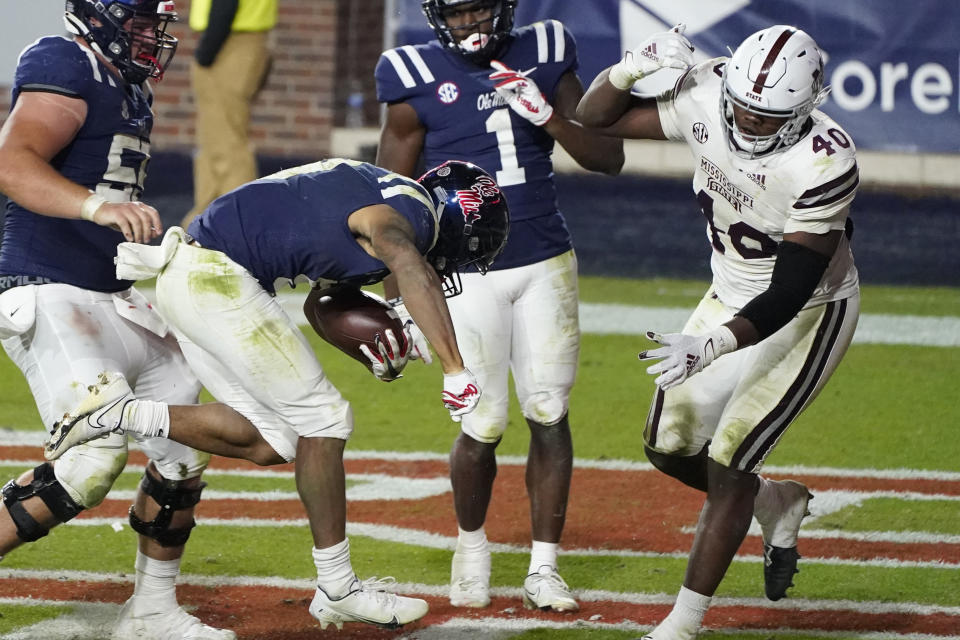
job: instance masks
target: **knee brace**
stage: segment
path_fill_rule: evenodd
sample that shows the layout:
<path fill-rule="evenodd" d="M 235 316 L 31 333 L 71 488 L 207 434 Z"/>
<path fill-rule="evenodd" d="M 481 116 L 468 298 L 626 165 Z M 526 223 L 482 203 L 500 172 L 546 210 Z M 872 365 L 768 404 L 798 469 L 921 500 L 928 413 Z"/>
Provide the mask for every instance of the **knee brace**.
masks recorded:
<path fill-rule="evenodd" d="M 38 523 L 21 503 L 33 497 L 39 497 L 60 523 L 68 522 L 85 508 L 74 501 L 56 478 L 52 465 L 45 463 L 33 469 L 33 480 L 27 486 L 21 486 L 11 479 L 2 489 L 3 502 L 16 527 L 17 536 L 24 542 L 31 542 L 47 535 L 49 530 Z"/>
<path fill-rule="evenodd" d="M 196 487 L 191 488 L 183 487 L 181 481 L 154 478 L 152 474 L 145 470 L 140 489 L 160 505 L 160 510 L 154 520 L 146 522 L 138 518 L 132 505 L 129 511 L 129 524 L 134 531 L 155 541 L 164 547 L 174 547 L 184 545 L 188 539 L 192 529 L 196 524 L 195 518 L 185 527 L 173 529 L 170 526 L 174 512 L 190 508 L 198 503 L 203 489 L 207 483 L 201 483 Z"/>

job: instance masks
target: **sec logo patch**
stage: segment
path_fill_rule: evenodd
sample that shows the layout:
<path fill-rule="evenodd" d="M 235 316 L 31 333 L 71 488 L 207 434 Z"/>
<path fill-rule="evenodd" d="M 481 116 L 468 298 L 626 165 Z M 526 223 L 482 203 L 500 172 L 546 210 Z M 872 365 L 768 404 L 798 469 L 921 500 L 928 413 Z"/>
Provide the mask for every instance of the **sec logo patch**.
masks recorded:
<path fill-rule="evenodd" d="M 693 138 L 702 144 L 706 142 L 708 138 L 708 133 L 706 125 L 702 122 L 696 122 L 692 128 Z"/>
<path fill-rule="evenodd" d="M 440 101 L 445 104 L 450 104 L 456 101 L 459 97 L 460 91 L 456 84 L 448 81 L 449 82 L 443 82 L 437 89 L 437 95 Z"/>

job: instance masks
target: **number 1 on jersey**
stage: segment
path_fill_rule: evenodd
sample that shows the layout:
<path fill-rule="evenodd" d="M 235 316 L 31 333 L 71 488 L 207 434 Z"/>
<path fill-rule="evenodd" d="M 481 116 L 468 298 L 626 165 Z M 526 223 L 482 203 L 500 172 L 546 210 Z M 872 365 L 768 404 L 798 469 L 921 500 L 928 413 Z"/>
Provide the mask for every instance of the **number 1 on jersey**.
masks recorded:
<path fill-rule="evenodd" d="M 519 166 L 511 121 L 508 108 L 501 108 L 493 111 L 485 122 L 487 132 L 496 134 L 502 170 L 496 172 L 496 181 L 500 187 L 525 183 L 525 169 Z"/>

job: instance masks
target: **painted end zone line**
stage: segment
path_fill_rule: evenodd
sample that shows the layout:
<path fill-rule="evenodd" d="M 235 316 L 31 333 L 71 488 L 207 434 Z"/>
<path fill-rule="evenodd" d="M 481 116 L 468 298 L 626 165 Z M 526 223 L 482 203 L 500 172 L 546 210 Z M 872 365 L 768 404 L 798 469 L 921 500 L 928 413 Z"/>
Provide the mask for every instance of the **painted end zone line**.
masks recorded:
<path fill-rule="evenodd" d="M 765 636 L 790 638 L 802 633 L 825 637 L 849 637 L 853 633 L 861 637 L 866 633 L 872 638 L 945 640 L 959 621 L 941 612 L 876 612 L 871 610 L 874 603 L 849 603 L 844 608 L 822 607 L 826 603 L 797 601 L 780 604 L 757 599 L 728 599 L 718 598 L 708 616 L 706 628 L 726 632 L 763 632 Z M 463 612 L 450 606 L 446 599 L 446 587 L 400 583 L 397 591 L 427 598 L 431 611 L 408 638 L 449 640 L 451 629 L 478 626 L 469 638 L 502 640 L 508 632 L 539 628 L 558 629 L 610 629 L 636 631 L 649 629 L 673 601 L 673 595 L 659 594 L 629 598 L 604 601 L 581 598 L 583 609 L 580 613 L 560 618 L 537 611 L 530 612 L 519 607 L 517 588 L 505 596 L 494 592 L 491 615 L 478 620 L 465 620 Z M 94 611 L 84 599 L 88 589 L 96 590 L 99 598 L 119 604 L 130 587 L 117 585 L 104 589 L 93 583 L 58 583 L 60 598 L 26 599 L 13 595 L 18 584 L 6 584 L 0 578 L 0 603 L 34 606 L 60 606 L 78 604 L 84 608 L 83 614 L 101 613 L 96 619 L 75 613 L 10 634 L 10 638 L 98 640 L 104 636 L 78 632 L 77 626 L 103 629 L 115 614 L 107 606 Z M 306 601 L 313 589 L 293 590 L 286 586 L 219 584 L 201 588 L 181 580 L 181 598 L 187 605 L 198 604 L 209 614 L 218 614 L 217 602 L 255 602 L 252 608 L 230 608 L 239 616 L 233 626 L 241 637 L 249 636 L 250 615 L 275 618 L 268 611 L 280 597 Z M 298 610 L 275 620 L 275 630 L 297 635 L 313 627 L 313 621 Z M 890 633 L 891 621 L 905 614 L 912 623 L 900 627 L 909 633 Z M 353 627 L 348 637 L 368 637 L 367 628 Z M 30 579 L 21 578 L 21 586 L 27 589 L 36 588 Z M 68 620 L 71 634 L 62 635 Z M 803 608 L 812 603 L 816 608 Z"/>

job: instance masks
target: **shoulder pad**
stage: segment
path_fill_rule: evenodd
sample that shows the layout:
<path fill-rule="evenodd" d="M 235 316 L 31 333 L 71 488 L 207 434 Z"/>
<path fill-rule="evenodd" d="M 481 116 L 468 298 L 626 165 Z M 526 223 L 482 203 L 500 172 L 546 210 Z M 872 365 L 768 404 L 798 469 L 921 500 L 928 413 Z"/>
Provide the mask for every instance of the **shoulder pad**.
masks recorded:
<path fill-rule="evenodd" d="M 576 43 L 573 36 L 559 20 L 550 19 L 536 22 L 521 28 L 515 32 L 516 39 L 521 42 L 530 39 L 535 39 L 536 43 L 537 60 L 538 64 L 555 63 L 562 63 L 575 69 L 577 65 L 577 58 Z"/>
<path fill-rule="evenodd" d="M 407 45 L 384 51 L 381 55 L 375 70 L 375 77 L 379 102 L 393 102 L 404 99 L 416 93 L 424 87 L 435 82 L 435 77 L 430 68 L 430 63 L 439 49 L 426 45 Z"/>
<path fill-rule="evenodd" d="M 65 37 L 47 37 L 41 39 L 26 49 L 21 55 L 15 75 L 15 86 L 21 90 L 45 91 L 72 96 L 83 95 L 90 82 L 106 82 L 115 86 L 115 81 L 111 75 L 102 73 L 95 54 L 90 50 Z"/>

